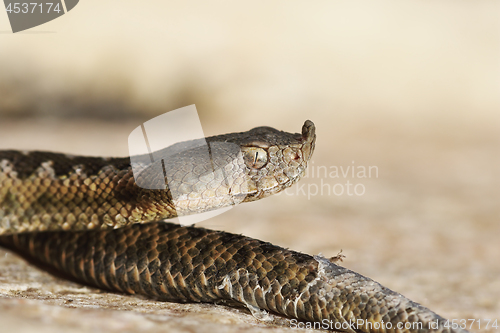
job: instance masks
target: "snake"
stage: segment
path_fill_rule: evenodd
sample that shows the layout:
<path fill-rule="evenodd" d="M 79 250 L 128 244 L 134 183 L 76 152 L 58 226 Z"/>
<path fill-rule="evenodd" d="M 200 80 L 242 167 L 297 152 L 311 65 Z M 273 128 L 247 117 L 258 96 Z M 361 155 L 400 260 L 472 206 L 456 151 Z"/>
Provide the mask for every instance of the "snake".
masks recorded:
<path fill-rule="evenodd" d="M 246 308 L 258 319 L 266 321 L 270 313 L 287 318 L 290 322 L 315 325 L 309 327 L 347 332 L 423 332 L 464 333 L 468 331 L 447 325 L 447 320 L 427 308 L 380 284 L 339 264 L 338 259 L 301 253 L 242 235 L 167 222 L 169 218 L 190 215 L 261 199 L 290 187 L 303 176 L 315 148 L 316 130 L 312 121 L 306 120 L 300 133 L 289 133 L 269 127 L 258 127 L 245 132 L 226 134 L 178 143 L 150 154 L 128 157 L 111 158 L 78 156 L 49 152 L 8 150 L 0 151 L 0 245 L 85 284 L 115 292 L 143 295 L 157 300 L 175 302 L 206 302 Z"/>

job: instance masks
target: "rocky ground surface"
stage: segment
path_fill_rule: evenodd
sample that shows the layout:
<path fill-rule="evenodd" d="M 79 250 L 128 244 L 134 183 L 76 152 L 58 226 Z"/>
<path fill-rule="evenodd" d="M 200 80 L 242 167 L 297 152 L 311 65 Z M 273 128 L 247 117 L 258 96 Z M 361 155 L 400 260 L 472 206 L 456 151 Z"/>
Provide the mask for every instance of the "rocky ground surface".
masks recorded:
<path fill-rule="evenodd" d="M 310 254 L 336 255 L 341 249 L 346 257 L 342 265 L 369 277 L 450 319 L 481 320 L 481 329 L 475 324 L 471 331 L 492 333 L 500 330 L 484 327 L 487 318 L 500 321 L 500 263 L 500 208 L 500 138 L 495 124 L 477 126 L 472 123 L 448 124 L 448 128 L 436 120 L 428 124 L 407 122 L 395 125 L 385 121 L 330 123 L 318 115 L 318 144 L 309 175 L 286 193 L 254 203 L 241 205 L 213 219 L 203 222 L 200 226 L 240 233 Z M 28 264 L 13 253 L 0 249 L 0 319 L 3 331 L 30 332 L 228 332 L 281 332 L 293 330 L 283 317 L 271 324 L 260 322 L 244 308 L 234 309 L 221 305 L 168 303 L 149 300 L 142 297 L 110 293 L 57 278 Z M 9 120 L 0 122 L 0 148 L 46 149 L 98 155 L 127 155 L 126 136 L 137 125 L 133 122 L 114 124 L 83 120 L 75 121 L 49 121 Z M 245 129 L 245 122 L 231 125 L 217 123 L 209 126 L 212 133 Z M 283 130 L 297 131 L 302 119 L 284 123 Z M 358 177 L 359 167 L 374 166 L 371 177 Z M 340 174 L 355 165 L 357 174 Z M 351 184 L 351 195 L 347 194 L 348 180 Z M 326 193 L 335 187 L 336 193 Z M 338 196 L 342 187 L 346 191 Z"/>

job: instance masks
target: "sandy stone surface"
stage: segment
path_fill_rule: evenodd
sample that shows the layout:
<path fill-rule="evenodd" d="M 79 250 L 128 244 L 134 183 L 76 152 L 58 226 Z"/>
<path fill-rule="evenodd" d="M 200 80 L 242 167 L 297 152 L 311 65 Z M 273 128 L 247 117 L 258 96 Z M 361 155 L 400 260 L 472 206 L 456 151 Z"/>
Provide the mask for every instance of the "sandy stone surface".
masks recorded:
<path fill-rule="evenodd" d="M 205 227 L 240 233 L 306 253 L 333 256 L 342 250 L 346 257 L 342 265 L 369 277 L 448 318 L 465 319 L 499 319 L 500 282 L 499 209 L 500 192 L 499 159 L 500 139 L 496 122 L 476 127 L 471 123 L 457 123 L 444 126 L 437 121 L 417 122 L 402 122 L 392 127 L 388 121 L 372 120 L 361 125 L 354 119 L 333 123 L 329 117 L 316 112 L 307 116 L 316 121 L 318 129 L 317 149 L 307 177 L 284 194 L 253 203 L 241 205 L 220 216 L 200 224 Z M 0 250 L 0 320 L 6 331 L 29 332 L 137 332 L 147 330 L 151 332 L 262 331 L 291 331 L 289 323 L 282 319 L 273 325 L 260 322 L 245 309 L 232 309 L 221 305 L 164 303 L 133 296 L 105 292 L 60 279 L 29 265 L 23 260 L 8 251 Z M 107 133 L 108 123 L 88 121 L 50 121 L 43 123 L 26 120 L 1 122 L 1 148 L 31 148 L 88 153 L 95 149 L 97 154 L 126 154 L 126 140 L 122 141 L 137 124 L 133 121 L 116 125 Z M 361 167 L 377 166 L 378 177 L 365 178 L 323 175 L 321 166 L 327 166 L 329 171 L 351 166 Z M 327 194 L 327 184 L 332 188 L 348 182 L 364 185 L 364 195 Z M 234 124 L 207 124 L 208 130 L 215 132 L 231 131 L 246 125 L 235 117 Z M 299 131 L 302 120 L 285 121 L 282 128 L 289 131 Z M 473 327 L 476 332 L 497 332 L 496 330 Z M 71 139 L 64 139 L 71 132 Z"/>
<path fill-rule="evenodd" d="M 248 130 L 261 124 L 296 133 L 306 118 L 316 122 L 318 141 L 308 177 L 282 195 L 237 207 L 199 225 L 239 233 L 310 254 L 336 255 L 341 249 L 346 257 L 342 265 L 369 277 L 450 319 L 482 321 L 471 328 L 473 332 L 500 333 L 500 329 L 485 328 L 486 319 L 500 320 L 500 79 L 500 26 L 498 1 L 418 1 L 380 0 L 336 1 L 326 0 L 230 1 L 196 0 L 184 1 L 84 0 L 67 15 L 25 32 L 12 35 L 6 12 L 0 10 L 0 149 L 39 149 L 89 155 L 124 156 L 128 154 L 127 139 L 130 132 L 144 121 L 176 108 L 196 104 L 206 135 Z M 59 279 L 32 266 L 12 253 L 0 249 L 0 332 L 269 332 L 294 331 L 283 321 L 273 324 L 260 323 L 245 309 L 231 309 L 222 305 L 166 303 L 106 292 Z M 363 177 L 362 168 L 373 171 Z"/>

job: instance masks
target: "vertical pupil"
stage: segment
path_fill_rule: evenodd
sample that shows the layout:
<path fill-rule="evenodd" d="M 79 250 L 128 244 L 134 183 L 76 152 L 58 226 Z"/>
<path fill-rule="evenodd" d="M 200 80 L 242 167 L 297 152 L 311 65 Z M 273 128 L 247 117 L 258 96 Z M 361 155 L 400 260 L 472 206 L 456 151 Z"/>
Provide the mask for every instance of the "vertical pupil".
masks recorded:
<path fill-rule="evenodd" d="M 258 152 L 256 152 L 255 155 L 254 162 L 254 166 L 256 164 L 258 156 Z"/>

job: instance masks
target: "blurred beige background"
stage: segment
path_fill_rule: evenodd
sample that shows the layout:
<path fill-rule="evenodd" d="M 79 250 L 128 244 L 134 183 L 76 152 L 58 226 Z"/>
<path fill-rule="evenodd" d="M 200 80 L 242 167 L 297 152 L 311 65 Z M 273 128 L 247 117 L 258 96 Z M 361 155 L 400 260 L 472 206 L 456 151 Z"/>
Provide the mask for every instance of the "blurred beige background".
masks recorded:
<path fill-rule="evenodd" d="M 286 194 L 238 207 L 201 225 L 241 233 L 310 254 L 336 255 L 341 249 L 347 257 L 343 265 L 369 277 L 450 319 L 500 319 L 500 19 L 500 4 L 495 1 L 272 1 L 110 1 L 83 0 L 67 15 L 25 32 L 12 34 L 6 13 L 0 10 L 0 149 L 40 149 L 91 155 L 127 155 L 127 135 L 142 122 L 172 109 L 195 103 L 206 135 L 246 130 L 262 124 L 297 133 L 305 118 L 316 122 L 318 138 L 313 167 L 377 166 L 378 177 L 308 177 L 301 182 L 304 193 L 293 188 Z M 222 306 L 170 304 L 104 292 L 57 279 L 26 264 L 12 254 L 0 249 L 0 320 L 9 330 L 47 332 L 175 331 L 179 332 L 230 331 L 289 331 L 286 326 L 268 326 L 257 321 L 245 310 L 233 310 Z M 348 183 L 363 185 L 364 195 L 313 194 L 315 187 Z M 476 332 L 498 332 L 483 326 L 471 329 Z"/>

